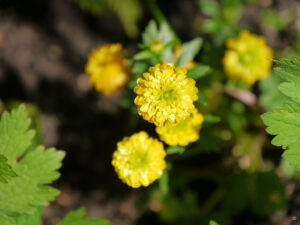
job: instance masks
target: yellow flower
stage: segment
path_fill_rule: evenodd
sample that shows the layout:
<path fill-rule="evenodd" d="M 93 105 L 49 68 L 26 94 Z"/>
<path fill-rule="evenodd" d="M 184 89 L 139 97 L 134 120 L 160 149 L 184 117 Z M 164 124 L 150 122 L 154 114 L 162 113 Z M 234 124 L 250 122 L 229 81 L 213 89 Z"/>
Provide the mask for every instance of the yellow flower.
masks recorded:
<path fill-rule="evenodd" d="M 227 75 L 232 78 L 240 80 L 250 85 L 252 85 L 255 81 L 263 79 L 269 75 L 271 69 L 272 63 L 271 59 L 273 58 L 273 50 L 267 46 L 265 38 L 262 36 L 258 36 L 249 32 L 245 30 L 240 32 L 240 33 L 236 39 L 229 38 L 226 42 L 228 48 L 223 59 L 224 69 Z"/>
<path fill-rule="evenodd" d="M 182 52 L 182 47 L 183 46 L 179 45 L 175 47 L 174 50 L 174 55 L 176 61 L 180 56 Z M 193 69 L 196 65 L 197 64 L 193 61 L 189 61 L 182 67 L 188 70 Z"/>
<path fill-rule="evenodd" d="M 117 149 L 113 155 L 112 165 L 114 166 L 116 172 L 121 180 L 125 183 L 134 188 L 137 188 L 141 186 L 147 186 L 163 175 L 163 171 L 166 167 L 166 163 L 164 159 L 166 155 L 164 148 L 162 143 L 156 139 L 149 137 L 147 133 L 143 131 L 135 134 L 129 137 L 126 137 L 121 141 L 117 143 Z"/>
<path fill-rule="evenodd" d="M 124 57 L 125 53 L 123 49 L 121 44 L 117 43 L 118 44 L 106 44 L 97 48 L 93 50 L 91 54 L 89 55 L 87 64 L 85 68 L 86 73 L 89 75 L 91 84 L 93 84 L 96 90 L 102 92 L 106 95 L 109 95 L 116 90 L 125 85 L 129 77 L 128 60 Z"/>
<path fill-rule="evenodd" d="M 171 146 L 178 145 L 185 146 L 192 142 L 194 142 L 199 139 L 199 132 L 204 118 L 202 114 L 201 114 L 195 109 L 191 116 L 183 121 L 173 126 L 169 125 L 161 127 L 156 127 L 156 131 L 159 135 L 160 139 L 162 140 L 169 145 L 173 145 Z"/>
<path fill-rule="evenodd" d="M 187 118 L 195 108 L 193 104 L 198 98 L 197 94 L 198 90 L 195 85 L 195 80 L 186 77 L 186 69 L 176 67 L 172 64 L 158 64 L 153 67 L 150 67 L 149 72 L 144 73 L 142 78 L 138 78 L 137 85 L 134 90 L 137 95 L 134 101 L 138 108 L 138 113 L 146 120 L 158 126 L 162 126 L 168 124 L 175 124 Z"/>

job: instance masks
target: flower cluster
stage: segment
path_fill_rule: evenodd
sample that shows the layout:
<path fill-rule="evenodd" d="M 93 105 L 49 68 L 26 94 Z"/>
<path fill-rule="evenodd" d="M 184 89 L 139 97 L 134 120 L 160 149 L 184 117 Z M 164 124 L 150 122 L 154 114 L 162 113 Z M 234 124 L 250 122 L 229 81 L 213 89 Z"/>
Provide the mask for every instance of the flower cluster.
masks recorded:
<path fill-rule="evenodd" d="M 202 114 L 201 114 L 195 109 L 191 115 L 191 116 L 175 125 L 167 125 L 162 127 L 158 127 L 157 126 L 156 131 L 159 135 L 160 139 L 162 140 L 169 145 L 173 146 L 177 145 L 186 146 L 190 143 L 195 141 L 199 139 L 199 132 L 204 118 Z"/>
<path fill-rule="evenodd" d="M 117 143 L 117 149 L 114 153 L 112 163 L 120 179 L 127 184 L 132 187 L 137 188 L 141 186 L 147 186 L 157 179 L 161 177 L 166 166 L 164 158 L 166 154 L 162 143 L 156 139 L 149 137 L 147 133 L 143 131 L 135 134 L 129 137 L 126 137 L 121 141 Z"/>
<path fill-rule="evenodd" d="M 250 85 L 252 85 L 255 81 L 263 79 L 269 75 L 271 69 L 272 63 L 271 59 L 273 58 L 273 50 L 267 46 L 266 41 L 264 37 L 253 34 L 245 30 L 242 30 L 236 39 L 229 38 L 226 43 L 228 50 L 227 50 L 223 59 L 224 69 L 228 76 L 234 79 L 240 80 Z"/>
<path fill-rule="evenodd" d="M 124 56 L 125 52 L 122 48 L 122 44 L 116 43 L 118 44 L 106 44 L 92 51 L 88 58 L 88 62 L 85 68 L 86 73 L 89 75 L 91 84 L 95 85 L 95 89 L 101 92 L 106 95 L 109 95 L 116 90 L 125 85 L 129 78 L 129 73 L 128 60 Z"/>
<path fill-rule="evenodd" d="M 158 64 L 153 67 L 150 67 L 149 72 L 143 73 L 143 77 L 138 79 L 137 84 L 134 91 L 137 95 L 134 101 L 138 108 L 138 113 L 146 120 L 158 126 L 163 126 L 169 124 L 175 125 L 188 117 L 195 108 L 193 102 L 199 98 L 197 97 L 198 90 L 193 79 L 186 77 L 186 69 L 174 66 L 171 62 L 170 64 Z"/>

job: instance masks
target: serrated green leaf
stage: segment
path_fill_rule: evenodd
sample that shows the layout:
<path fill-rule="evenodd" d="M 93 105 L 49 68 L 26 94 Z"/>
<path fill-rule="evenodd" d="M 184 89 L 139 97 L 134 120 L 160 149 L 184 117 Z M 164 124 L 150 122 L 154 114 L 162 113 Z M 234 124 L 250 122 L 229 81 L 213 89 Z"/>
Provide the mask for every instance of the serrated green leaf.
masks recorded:
<path fill-rule="evenodd" d="M 110 224 L 107 220 L 88 218 L 82 218 L 85 214 L 86 213 L 84 208 L 80 208 L 67 214 L 66 216 L 61 223 L 58 224 L 61 225 L 110 225 Z"/>
<path fill-rule="evenodd" d="M 273 135 L 278 135 L 272 140 L 272 144 L 276 146 L 281 146 L 285 149 L 288 149 L 284 152 L 283 157 L 289 161 L 290 164 L 296 166 L 297 169 L 300 169 L 300 111 L 300 106 L 294 103 L 288 103 L 283 108 L 274 110 L 263 115 L 262 118 L 265 125 L 268 126 L 267 132 Z"/>
<path fill-rule="evenodd" d="M 4 112 L 1 117 L 0 124 L 0 154 L 3 154 L 7 158 L 10 165 L 15 163 L 17 158 L 21 156 L 29 146 L 34 135 L 34 130 L 28 130 L 30 123 L 30 119 L 28 118 L 26 110 L 24 104 L 16 110 L 12 110 L 11 114 Z"/>
<path fill-rule="evenodd" d="M 17 224 L 18 225 L 40 225 L 40 221 L 42 216 L 42 208 L 37 208 L 34 214 L 24 214 L 20 215 L 16 218 Z"/>
<path fill-rule="evenodd" d="M 299 73 L 300 69 L 300 58 L 289 59 L 280 59 L 279 61 L 275 61 L 278 67 L 274 69 L 275 73 L 276 74 L 280 76 L 285 82 L 281 83 L 279 87 L 279 89 L 282 93 L 291 98 L 291 99 L 300 103 L 300 77 Z"/>
<path fill-rule="evenodd" d="M 194 59 L 195 55 L 196 56 L 200 49 L 202 45 L 202 39 L 200 38 L 195 38 L 195 39 L 189 42 L 183 44 L 182 47 L 182 52 L 176 63 L 177 66 L 179 66 L 183 67 L 188 62 Z"/>
<path fill-rule="evenodd" d="M 5 183 L 7 183 L 8 179 L 9 179 L 16 176 L 16 173 L 12 170 L 11 166 L 7 164 L 7 158 L 0 154 L 0 182 Z"/>
<path fill-rule="evenodd" d="M 262 117 L 264 123 L 267 127 L 266 131 L 270 134 L 276 135 L 272 142 L 273 145 L 280 146 L 286 150 L 283 155 L 283 156 L 290 164 L 300 170 L 300 105 L 299 107 L 300 99 L 300 58 L 295 58 L 290 60 L 284 59 L 277 61 L 276 60 L 277 68 L 275 68 L 275 73 L 281 77 L 284 81 L 287 81 L 280 84 L 279 88 L 282 93 L 291 98 L 295 102 L 291 102 L 281 107 L 270 112 L 265 113 Z"/>
<path fill-rule="evenodd" d="M 33 138 L 34 132 L 30 129 L 29 131 L 30 121 L 24 105 L 22 105 L 10 113 L 3 113 L 0 123 L 0 154 L 3 154 L 8 160 L 7 162 L 15 172 L 18 175 L 14 178 L 10 179 L 8 183 L 0 183 L 0 214 L 2 217 L 9 216 L 18 216 L 22 214 L 34 214 L 37 208 L 45 206 L 58 195 L 59 191 L 47 185 L 59 177 L 59 174 L 56 170 L 61 167 L 61 162 L 64 156 L 64 152 L 53 149 L 46 150 L 41 146 L 33 146 L 31 142 Z"/>
<path fill-rule="evenodd" d="M 187 76 L 191 78 L 196 80 L 197 79 L 201 78 L 209 74 L 210 72 L 211 74 L 211 68 L 209 66 L 203 65 L 198 65 L 188 71 L 187 74 Z"/>

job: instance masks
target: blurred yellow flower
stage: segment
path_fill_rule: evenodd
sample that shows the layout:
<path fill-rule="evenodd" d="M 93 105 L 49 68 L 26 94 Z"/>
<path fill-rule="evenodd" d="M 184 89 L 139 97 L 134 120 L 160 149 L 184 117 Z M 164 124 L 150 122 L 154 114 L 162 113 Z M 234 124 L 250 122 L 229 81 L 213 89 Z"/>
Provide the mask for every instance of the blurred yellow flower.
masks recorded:
<path fill-rule="evenodd" d="M 174 50 L 174 55 L 176 61 L 180 56 L 182 52 L 182 47 L 183 46 L 179 45 L 175 47 Z M 188 61 L 184 66 L 184 68 L 188 70 L 193 69 L 196 65 L 197 64 L 193 61 Z"/>
<path fill-rule="evenodd" d="M 126 52 L 122 49 L 122 45 L 118 43 L 114 44 L 106 44 L 95 49 L 91 53 L 88 57 L 88 61 L 84 71 L 89 75 L 91 84 L 93 84 L 96 90 L 97 90 L 108 96 L 109 95 L 116 90 L 125 85 L 129 78 L 129 73 L 128 60 L 124 56 Z"/>
<path fill-rule="evenodd" d="M 143 77 L 138 79 L 137 84 L 134 91 L 137 95 L 134 101 L 138 108 L 138 113 L 146 120 L 158 126 L 163 126 L 167 124 L 175 124 L 187 118 L 195 108 L 193 102 L 199 98 L 197 97 L 198 90 L 193 79 L 186 77 L 186 69 L 178 67 L 175 68 L 174 64 L 170 63 L 171 64 L 159 64 L 149 68 L 149 72 L 143 73 Z"/>
<path fill-rule="evenodd" d="M 141 186 L 147 186 L 162 176 L 163 171 L 166 167 L 166 163 L 164 159 L 166 155 L 162 142 L 159 141 L 148 136 L 147 132 L 141 131 L 141 132 L 134 134 L 130 137 L 126 137 L 121 141 L 117 143 L 117 150 L 113 153 L 113 157 L 112 164 L 114 167 L 116 172 L 121 180 L 125 183 L 134 188 L 137 188 Z"/>
<path fill-rule="evenodd" d="M 192 142 L 194 142 L 199 139 L 199 132 L 201 128 L 203 122 L 204 116 L 195 109 L 189 118 L 186 119 L 173 126 L 169 125 L 161 127 L 156 127 L 156 131 L 159 135 L 160 139 L 162 140 L 169 145 L 173 145 L 171 146 L 178 145 L 185 146 Z"/>
<path fill-rule="evenodd" d="M 258 36 L 249 32 L 250 31 L 242 30 L 236 39 L 230 38 L 226 41 L 227 50 L 223 59 L 224 69 L 228 76 L 234 79 L 240 80 L 250 85 L 252 85 L 255 81 L 263 79 L 269 75 L 271 69 L 272 63 L 271 59 L 273 58 L 273 50 L 267 46 L 265 38 L 262 36 Z"/>

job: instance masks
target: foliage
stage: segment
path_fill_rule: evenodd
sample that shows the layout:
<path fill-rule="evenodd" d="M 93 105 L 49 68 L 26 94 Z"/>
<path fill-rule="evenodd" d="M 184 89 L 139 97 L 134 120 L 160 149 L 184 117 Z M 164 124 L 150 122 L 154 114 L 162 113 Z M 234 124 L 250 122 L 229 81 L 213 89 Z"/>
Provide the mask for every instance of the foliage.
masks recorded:
<path fill-rule="evenodd" d="M 285 151 L 283 156 L 291 165 L 296 166 L 296 168 L 300 169 L 300 135 L 299 137 L 300 129 L 300 105 L 299 107 L 300 99 L 300 79 L 299 75 L 300 67 L 300 58 L 294 58 L 290 60 L 286 59 L 282 59 L 276 62 L 277 66 L 273 71 L 284 80 L 279 86 L 279 90 L 286 96 L 291 100 L 281 107 L 267 113 L 262 116 L 264 123 L 268 126 L 267 131 L 269 133 L 276 136 L 271 143 L 277 146 L 282 146 Z"/>
<path fill-rule="evenodd" d="M 5 183 L 7 183 L 7 180 L 12 177 L 15 177 L 16 176 L 15 172 L 14 172 L 9 164 L 7 164 L 7 158 L 5 156 L 1 155 L 0 156 L 0 182 Z"/>
<path fill-rule="evenodd" d="M 38 146 L 33 142 L 35 131 L 29 129 L 31 121 L 24 105 L 20 105 L 17 109 L 13 109 L 11 113 L 5 112 L 2 114 L 0 122 L 0 176 L 2 183 L 0 183 L 0 225 L 39 225 L 40 223 L 42 208 L 46 206 L 58 195 L 59 191 L 48 185 L 58 178 L 60 174 L 56 171 L 61 167 L 61 162 L 64 157 L 65 153 L 52 148 L 46 149 L 42 146 Z M 93 219 L 81 219 L 85 212 L 84 209 L 80 209 L 67 215 L 65 219 L 61 222 L 61 225 L 76 225 L 91 224 L 108 225 L 108 221 Z"/>
<path fill-rule="evenodd" d="M 224 43 L 224 41 L 228 38 L 236 35 L 240 29 L 240 27 L 237 21 L 239 20 L 244 10 L 241 4 L 239 3 L 243 2 L 239 0 L 237 1 L 233 1 L 227 0 L 219 2 L 215 0 L 208 1 L 204 0 L 197 0 L 198 4 L 202 13 L 209 17 L 204 19 L 202 26 L 202 30 L 212 35 L 213 42 L 218 46 Z"/>
<path fill-rule="evenodd" d="M 82 218 L 85 214 L 85 209 L 83 208 L 81 208 L 74 211 L 69 212 L 65 217 L 59 224 L 60 225 L 109 225 L 109 223 L 107 220 L 103 220 L 88 218 L 87 219 L 83 218 Z"/>
<path fill-rule="evenodd" d="M 209 225 L 220 225 L 214 221 L 210 221 Z"/>
<path fill-rule="evenodd" d="M 272 110 L 281 106 L 287 101 L 287 97 L 279 91 L 278 87 L 281 82 L 283 81 L 281 77 L 273 73 L 266 79 L 260 82 L 260 88 L 262 92 L 259 98 L 259 101 L 262 106 L 268 111 Z"/>
<path fill-rule="evenodd" d="M 286 208 L 286 203 L 285 190 L 277 175 L 270 171 L 266 172 L 260 172 L 252 174 L 244 173 L 235 174 L 231 174 L 227 176 L 223 179 L 223 184 L 226 189 L 226 193 L 222 207 L 222 212 L 228 213 L 228 215 L 237 213 L 244 210 L 248 205 L 254 213 L 261 216 L 263 215 L 265 210 L 275 211 Z"/>
<path fill-rule="evenodd" d="M 275 213 L 287 217 L 294 210 L 289 207 L 297 204 L 297 192 L 293 192 L 300 174 L 300 77 L 300 58 L 265 61 L 274 54 L 266 54 L 266 45 L 275 48 L 275 58 L 300 55 L 300 23 L 290 18 L 297 19 L 293 9 L 281 10 L 281 1 L 225 0 L 197 0 L 182 10 L 198 5 L 198 12 L 187 17 L 194 22 L 182 25 L 172 14 L 169 22 L 154 0 L 76 0 L 80 7 L 97 15 L 113 12 L 117 13 L 130 38 L 138 34 L 137 22 L 141 14 L 141 4 L 146 4 L 157 21 L 152 20 L 146 25 L 136 49 L 132 46 L 133 39 L 124 40 L 131 45 L 127 52 L 125 43 L 123 52 L 113 57 L 106 51 L 94 57 L 90 67 L 94 75 L 86 73 L 97 82 L 93 89 L 102 93 L 82 90 L 78 99 L 86 100 L 85 93 L 91 107 L 83 110 L 90 124 L 89 111 L 102 116 L 102 112 L 96 104 L 104 102 L 119 102 L 122 109 L 115 114 L 122 122 L 115 128 L 119 132 L 106 143 L 117 149 L 111 158 L 120 181 L 108 183 L 119 187 L 108 191 L 126 190 L 121 195 L 128 193 L 126 184 L 132 187 L 150 186 L 139 190 L 137 195 L 139 212 L 143 213 L 141 221 L 153 219 L 161 224 L 184 225 L 198 224 L 221 225 L 243 224 L 247 219 L 247 224 L 268 224 Z M 43 208 L 58 195 L 58 191 L 49 185 L 59 177 L 58 170 L 65 153 L 51 148 L 46 150 L 40 145 L 42 134 L 39 129 L 39 111 L 28 107 L 21 106 L 9 113 L 4 113 L 0 122 L 0 225 L 40 225 Z M 107 220 L 84 218 L 85 209 L 81 208 L 66 215 L 58 225 L 109 225 Z M 272 143 L 285 149 L 283 157 L 279 162 L 276 148 L 270 144 L 269 136 L 265 133 L 265 124 L 269 134 L 276 136 Z M 227 77 L 226 73 L 236 74 L 236 70 L 250 79 L 235 80 L 240 76 Z M 81 143 L 92 146 L 94 134 Z M 121 84 L 108 91 L 102 89 L 115 82 Z M 0 113 L 9 108 L 0 101 Z M 121 49 L 121 44 L 107 44 L 98 48 L 117 46 Z M 187 33 L 185 25 L 192 25 L 194 30 Z M 245 35 L 241 43 L 238 33 L 242 30 Z M 273 64 L 277 66 L 271 75 L 269 70 Z M 201 113 L 201 117 L 196 118 L 194 109 Z M 257 80 L 253 75 L 254 69 L 260 76 Z M 183 35 L 181 40 L 174 29 L 182 29 L 177 33 Z M 260 116 L 264 110 L 269 111 L 262 116 L 263 122 Z M 31 124 L 28 115 L 33 116 Z M 120 211 L 125 212 L 121 203 Z M 125 67 L 122 62 L 126 64 L 126 70 L 119 69 Z M 274 51 L 268 46 L 269 53 Z M 245 64 L 249 67 L 245 73 Z M 108 97 L 114 91 L 116 95 Z M 121 78 L 126 72 L 126 79 Z M 294 35 L 289 37 L 289 31 Z M 121 133 L 125 136 L 122 141 Z"/>
<path fill-rule="evenodd" d="M 58 195 L 59 192 L 55 189 L 47 185 L 58 178 L 60 174 L 56 171 L 61 165 L 61 161 L 64 156 L 63 151 L 57 151 L 53 148 L 45 150 L 43 146 L 32 146 L 31 142 L 34 136 L 34 131 L 29 129 L 30 123 L 24 104 L 17 109 L 13 110 L 11 114 L 6 112 L 2 115 L 0 123 L 0 153 L 6 157 L 8 165 L 14 170 L 17 176 L 12 179 L 7 183 L 0 183 L 0 206 L 2 218 L 9 217 L 14 217 L 21 214 L 30 214 L 34 213 L 37 207 L 45 206 Z M 0 224 L 7 222 L 9 220 L 3 219 Z"/>

